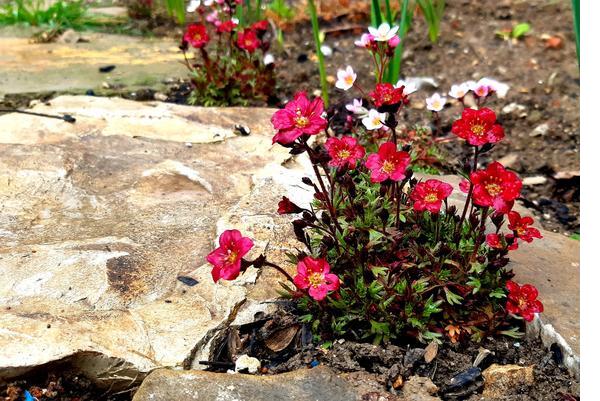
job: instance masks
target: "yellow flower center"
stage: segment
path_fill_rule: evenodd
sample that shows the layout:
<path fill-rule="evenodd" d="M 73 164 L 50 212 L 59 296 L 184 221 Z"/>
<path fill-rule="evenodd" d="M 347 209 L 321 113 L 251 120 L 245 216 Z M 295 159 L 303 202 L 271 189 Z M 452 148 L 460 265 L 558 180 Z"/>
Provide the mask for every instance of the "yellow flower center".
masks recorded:
<path fill-rule="evenodd" d="M 475 135 L 480 136 L 484 134 L 484 130 L 485 128 L 484 126 L 480 124 L 476 124 L 471 127 L 471 130 Z"/>
<path fill-rule="evenodd" d="M 395 167 L 393 163 L 387 160 L 386 161 L 385 160 L 381 169 L 382 172 L 389 174 L 393 172 Z"/>
<path fill-rule="evenodd" d="M 237 258 L 237 252 L 231 251 L 233 250 L 228 250 L 227 252 L 226 263 L 231 264 L 235 262 Z"/>
<path fill-rule="evenodd" d="M 437 109 L 441 108 L 441 104 L 440 101 L 435 100 L 432 104 L 432 108 Z"/>
<path fill-rule="evenodd" d="M 424 198 L 425 202 L 431 203 L 436 202 L 439 200 L 437 194 L 436 194 L 432 192 L 432 193 L 427 194 Z"/>
<path fill-rule="evenodd" d="M 518 227 L 516 231 L 519 236 L 524 235 L 526 233 L 526 229 L 523 227 Z"/>
<path fill-rule="evenodd" d="M 345 78 L 345 83 L 349 85 L 353 84 L 353 76 L 351 75 L 347 75 Z"/>
<path fill-rule="evenodd" d="M 311 286 L 315 288 L 316 288 L 323 284 L 324 280 L 324 276 L 323 274 L 318 272 L 313 272 L 315 273 L 312 273 L 308 276 L 308 280 Z"/>
<path fill-rule="evenodd" d="M 298 116 L 300 117 L 296 117 L 294 121 L 297 128 L 302 128 L 306 127 L 309 123 L 309 119 L 308 118 L 303 116 Z"/>
<path fill-rule="evenodd" d="M 494 196 L 496 196 L 502 193 L 502 188 L 499 184 L 495 183 L 490 183 L 485 186 L 485 188 L 489 195 Z"/>
<path fill-rule="evenodd" d="M 337 157 L 340 159 L 346 159 L 350 157 L 350 151 L 346 149 L 345 149 L 343 150 L 342 150 L 337 153 Z"/>

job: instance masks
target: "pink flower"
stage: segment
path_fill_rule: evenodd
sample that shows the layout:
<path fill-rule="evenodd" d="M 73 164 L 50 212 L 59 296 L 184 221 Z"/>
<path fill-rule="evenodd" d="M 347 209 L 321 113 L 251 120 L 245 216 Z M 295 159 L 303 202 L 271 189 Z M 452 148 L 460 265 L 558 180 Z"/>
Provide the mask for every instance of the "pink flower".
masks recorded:
<path fill-rule="evenodd" d="M 410 162 L 410 156 L 407 152 L 401 151 L 397 151 L 396 145 L 392 142 L 386 142 L 381 145 L 377 153 L 369 155 L 365 164 L 371 171 L 371 182 L 382 182 L 388 179 L 395 181 L 399 181 L 405 178 L 405 171 Z"/>
<path fill-rule="evenodd" d="M 234 28 L 238 25 L 238 21 L 236 19 L 232 19 L 224 22 L 219 25 L 216 32 L 223 33 L 228 32 L 226 33 L 232 32 Z"/>
<path fill-rule="evenodd" d="M 208 262 L 212 264 L 213 268 L 211 273 L 215 283 L 221 278 L 228 280 L 233 280 L 239 276 L 241 267 L 241 261 L 244 255 L 246 255 L 254 245 L 252 239 L 242 236 L 239 230 L 226 230 L 219 236 L 219 247 L 211 252 L 206 258 Z"/>
<path fill-rule="evenodd" d="M 339 278 L 334 274 L 329 273 L 330 267 L 325 258 L 315 259 L 308 256 L 297 264 L 297 274 L 294 278 L 294 284 L 300 289 L 308 289 L 309 296 L 318 301 L 323 300 L 327 295 L 329 291 L 336 291 L 339 287 Z"/>
<path fill-rule="evenodd" d="M 373 44 L 374 40 L 374 36 L 368 33 L 364 33 L 359 40 L 355 41 L 355 45 L 359 47 L 366 48 L 367 48 Z"/>
<path fill-rule="evenodd" d="M 453 188 L 451 185 L 435 179 L 430 179 L 426 181 L 418 183 L 415 187 L 410 196 L 414 203 L 413 208 L 417 211 L 422 211 L 426 210 L 432 213 L 439 213 L 442 203 L 452 192 Z"/>
<path fill-rule="evenodd" d="M 519 197 L 522 187 L 522 183 L 515 173 L 507 170 L 499 162 L 493 162 L 484 170 L 479 170 L 475 171 L 470 174 L 470 181 L 473 186 L 472 194 L 474 203 L 479 206 L 487 207 L 491 206 L 495 209 L 496 213 L 505 214 L 511 210 L 515 200 Z M 464 180 L 460 183 L 460 189 L 464 192 L 469 192 L 470 185 L 468 181 Z"/>
<path fill-rule="evenodd" d="M 388 40 L 388 46 L 392 47 L 390 48 L 394 48 L 396 47 L 400 44 L 401 40 L 398 35 L 394 35 L 391 39 Z"/>
<path fill-rule="evenodd" d="M 322 98 L 317 97 L 311 103 L 304 92 L 296 93 L 295 98 L 286 104 L 285 108 L 276 112 L 271 119 L 272 124 L 278 132 L 273 138 L 273 143 L 287 144 L 291 143 L 304 134 L 311 135 L 315 135 L 323 131 L 327 126 L 327 122 L 322 116 L 324 109 Z"/>
<path fill-rule="evenodd" d="M 365 156 L 365 149 L 358 143 L 357 139 L 349 136 L 345 136 L 341 138 L 330 137 L 324 145 L 327 150 L 331 159 L 329 163 L 330 166 L 340 168 L 346 165 L 353 170 L 356 167 L 357 161 Z"/>

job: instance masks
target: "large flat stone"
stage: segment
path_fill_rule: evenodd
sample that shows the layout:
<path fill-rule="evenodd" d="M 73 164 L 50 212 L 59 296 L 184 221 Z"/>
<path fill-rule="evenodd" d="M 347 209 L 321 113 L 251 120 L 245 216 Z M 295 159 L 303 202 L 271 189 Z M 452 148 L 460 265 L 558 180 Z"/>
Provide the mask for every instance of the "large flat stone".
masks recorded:
<path fill-rule="evenodd" d="M 238 400 L 267 401 L 277 400 L 304 401 L 326 400 L 331 401 L 359 401 L 364 399 L 363 395 L 374 392 L 378 398 L 367 398 L 388 401 L 403 401 L 399 398 L 381 390 L 354 386 L 327 368 L 319 367 L 312 369 L 303 369 L 278 375 L 268 376 L 255 376 L 249 375 L 216 373 L 203 371 L 176 371 L 161 369 L 153 372 L 146 378 L 134 397 L 132 401 L 166 401 L 179 400 L 202 401 L 234 401 Z"/>
<path fill-rule="evenodd" d="M 183 57 L 176 40 L 168 39 L 145 38 L 87 32 L 83 34 L 87 41 L 83 43 L 30 43 L 31 31 L 21 32 L 10 29 L 1 29 L 0 34 L 0 97 L 5 94 L 36 93 L 54 91 L 76 93 L 82 93 L 89 89 L 101 90 L 104 82 L 113 85 L 124 85 L 131 89 L 152 86 L 159 88 L 162 81 L 167 78 L 185 77 L 188 71 L 180 62 Z M 100 73 L 98 67 L 115 64 L 115 69 L 109 73 Z"/>
<path fill-rule="evenodd" d="M 111 368 L 101 379 L 126 381 L 161 366 L 183 367 L 203 351 L 214 333 L 231 321 L 244 303 L 265 300 L 272 292 L 249 292 L 249 285 L 257 282 L 267 288 L 275 287 L 278 277 L 258 277 L 252 269 L 235 281 L 213 284 L 205 257 L 213 248 L 218 233 L 228 224 L 220 222 L 225 214 L 233 223 L 245 218 L 261 231 L 259 244 L 270 242 L 269 252 L 277 258 L 282 238 L 292 238 L 291 229 L 276 212 L 276 202 L 252 219 L 242 208 L 248 196 L 266 200 L 291 190 L 284 185 L 299 173 L 281 166 L 290 157 L 284 148 L 270 145 L 272 134 L 269 119 L 273 110 L 227 109 L 205 109 L 87 97 L 59 97 L 48 106 L 37 106 L 37 111 L 70 113 L 78 119 L 76 124 L 11 113 L 0 118 L 5 133 L 0 143 L 0 205 L 0 273 L 4 279 L 0 283 L 0 380 L 12 377 L 33 367 L 74 355 L 86 355 L 88 370 L 108 360 L 127 367 L 127 373 Z M 251 126 L 250 136 L 233 135 L 234 122 Z M 176 280 L 179 275 L 193 276 L 200 283 L 190 288 Z M 261 223 L 270 219 L 281 228 L 272 231 Z M 272 182 L 275 170 L 281 178 Z"/>

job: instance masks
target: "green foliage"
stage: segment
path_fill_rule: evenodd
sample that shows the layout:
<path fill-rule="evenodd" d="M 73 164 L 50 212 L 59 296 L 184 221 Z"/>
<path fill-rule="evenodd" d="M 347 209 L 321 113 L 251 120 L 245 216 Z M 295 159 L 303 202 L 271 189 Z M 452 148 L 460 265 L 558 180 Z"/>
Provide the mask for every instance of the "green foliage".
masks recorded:
<path fill-rule="evenodd" d="M 580 0 L 572 0 L 573 22 L 575 35 L 577 54 L 578 64 L 580 61 Z"/>
<path fill-rule="evenodd" d="M 186 13 L 186 0 L 164 0 L 164 4 L 167 11 L 170 16 L 174 17 L 177 22 L 182 25 L 185 23 Z"/>
<path fill-rule="evenodd" d="M 46 2 L 43 0 L 11 0 L 0 6 L 0 25 L 25 24 L 33 26 L 41 26 L 53 28 L 82 28 L 84 25 L 93 23 L 86 15 L 87 9 L 86 1 L 82 0 L 69 1 L 59 0 L 46 7 Z"/>
<path fill-rule="evenodd" d="M 423 13 L 425 19 L 428 25 L 429 38 L 432 43 L 436 43 L 439 37 L 440 31 L 440 26 L 442 18 L 444 13 L 445 7 L 445 0 L 416 0 L 417 4 Z"/>
<path fill-rule="evenodd" d="M 496 35 L 504 40 L 508 40 L 512 39 L 516 41 L 525 36 L 531 31 L 531 26 L 527 23 L 518 23 L 511 29 L 501 30 L 495 31 Z"/>

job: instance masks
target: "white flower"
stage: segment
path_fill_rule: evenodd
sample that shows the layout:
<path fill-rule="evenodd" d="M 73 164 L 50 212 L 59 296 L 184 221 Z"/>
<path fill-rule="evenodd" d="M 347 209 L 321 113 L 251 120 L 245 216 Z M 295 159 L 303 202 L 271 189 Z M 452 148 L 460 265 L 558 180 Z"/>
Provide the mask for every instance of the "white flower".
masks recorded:
<path fill-rule="evenodd" d="M 471 89 L 476 96 L 479 97 L 485 97 L 489 94 L 491 87 L 482 79 L 473 85 Z"/>
<path fill-rule="evenodd" d="M 354 42 L 356 46 L 361 47 L 367 47 L 373 40 L 374 39 L 372 35 L 368 33 L 363 33 L 365 34 L 362 34 L 360 39 Z"/>
<path fill-rule="evenodd" d="M 386 113 L 380 113 L 375 109 L 371 109 L 365 117 L 361 120 L 365 127 L 369 130 L 373 130 L 383 128 L 386 117 Z"/>
<path fill-rule="evenodd" d="M 484 86 L 482 85 L 484 85 L 491 89 L 496 93 L 499 98 L 504 98 L 506 95 L 509 89 L 509 85 L 506 84 L 489 78 L 484 77 L 476 84 Z"/>
<path fill-rule="evenodd" d="M 214 0 L 204 0 L 204 5 L 207 6 L 211 6 L 214 2 Z"/>
<path fill-rule="evenodd" d="M 432 111 L 437 112 L 441 111 L 446 103 L 447 99 L 445 97 L 441 97 L 438 93 L 434 93 L 432 96 L 426 99 L 427 109 L 431 110 Z"/>
<path fill-rule="evenodd" d="M 452 85 L 448 95 L 456 99 L 460 99 L 462 98 L 469 92 L 470 88 L 468 84 L 466 83 L 462 83 L 460 84 L 456 84 Z"/>
<path fill-rule="evenodd" d="M 353 70 L 352 66 L 347 66 L 345 70 L 339 69 L 337 73 L 337 81 L 335 85 L 337 89 L 341 89 L 346 91 L 350 89 L 353 85 L 357 77 L 357 75 Z"/>
<path fill-rule="evenodd" d="M 189 12 L 191 13 L 196 11 L 201 4 L 201 0 L 191 0 L 188 5 L 187 8 L 187 12 Z"/>
<path fill-rule="evenodd" d="M 236 25 L 239 25 L 239 19 L 234 17 L 232 19 L 231 17 L 231 21 Z"/>
<path fill-rule="evenodd" d="M 267 53 L 264 57 L 263 63 L 265 64 L 263 65 L 268 65 L 274 63 L 275 60 L 273 55 L 269 53 Z"/>
<path fill-rule="evenodd" d="M 345 106 L 347 110 L 357 115 L 362 116 L 369 114 L 367 109 L 363 107 L 363 104 L 362 99 L 353 99 L 353 103 L 352 104 L 348 104 Z"/>
<path fill-rule="evenodd" d="M 368 29 L 370 34 L 373 35 L 374 40 L 379 41 L 386 41 L 386 42 L 396 35 L 399 28 L 398 26 L 389 27 L 391 26 L 387 23 L 382 23 L 378 28 L 370 27 Z"/>
<path fill-rule="evenodd" d="M 414 82 L 410 81 L 399 80 L 394 86 L 395 88 L 399 88 L 404 85 L 403 93 L 404 95 L 408 95 L 413 93 L 417 91 L 418 89 L 417 85 Z"/>

